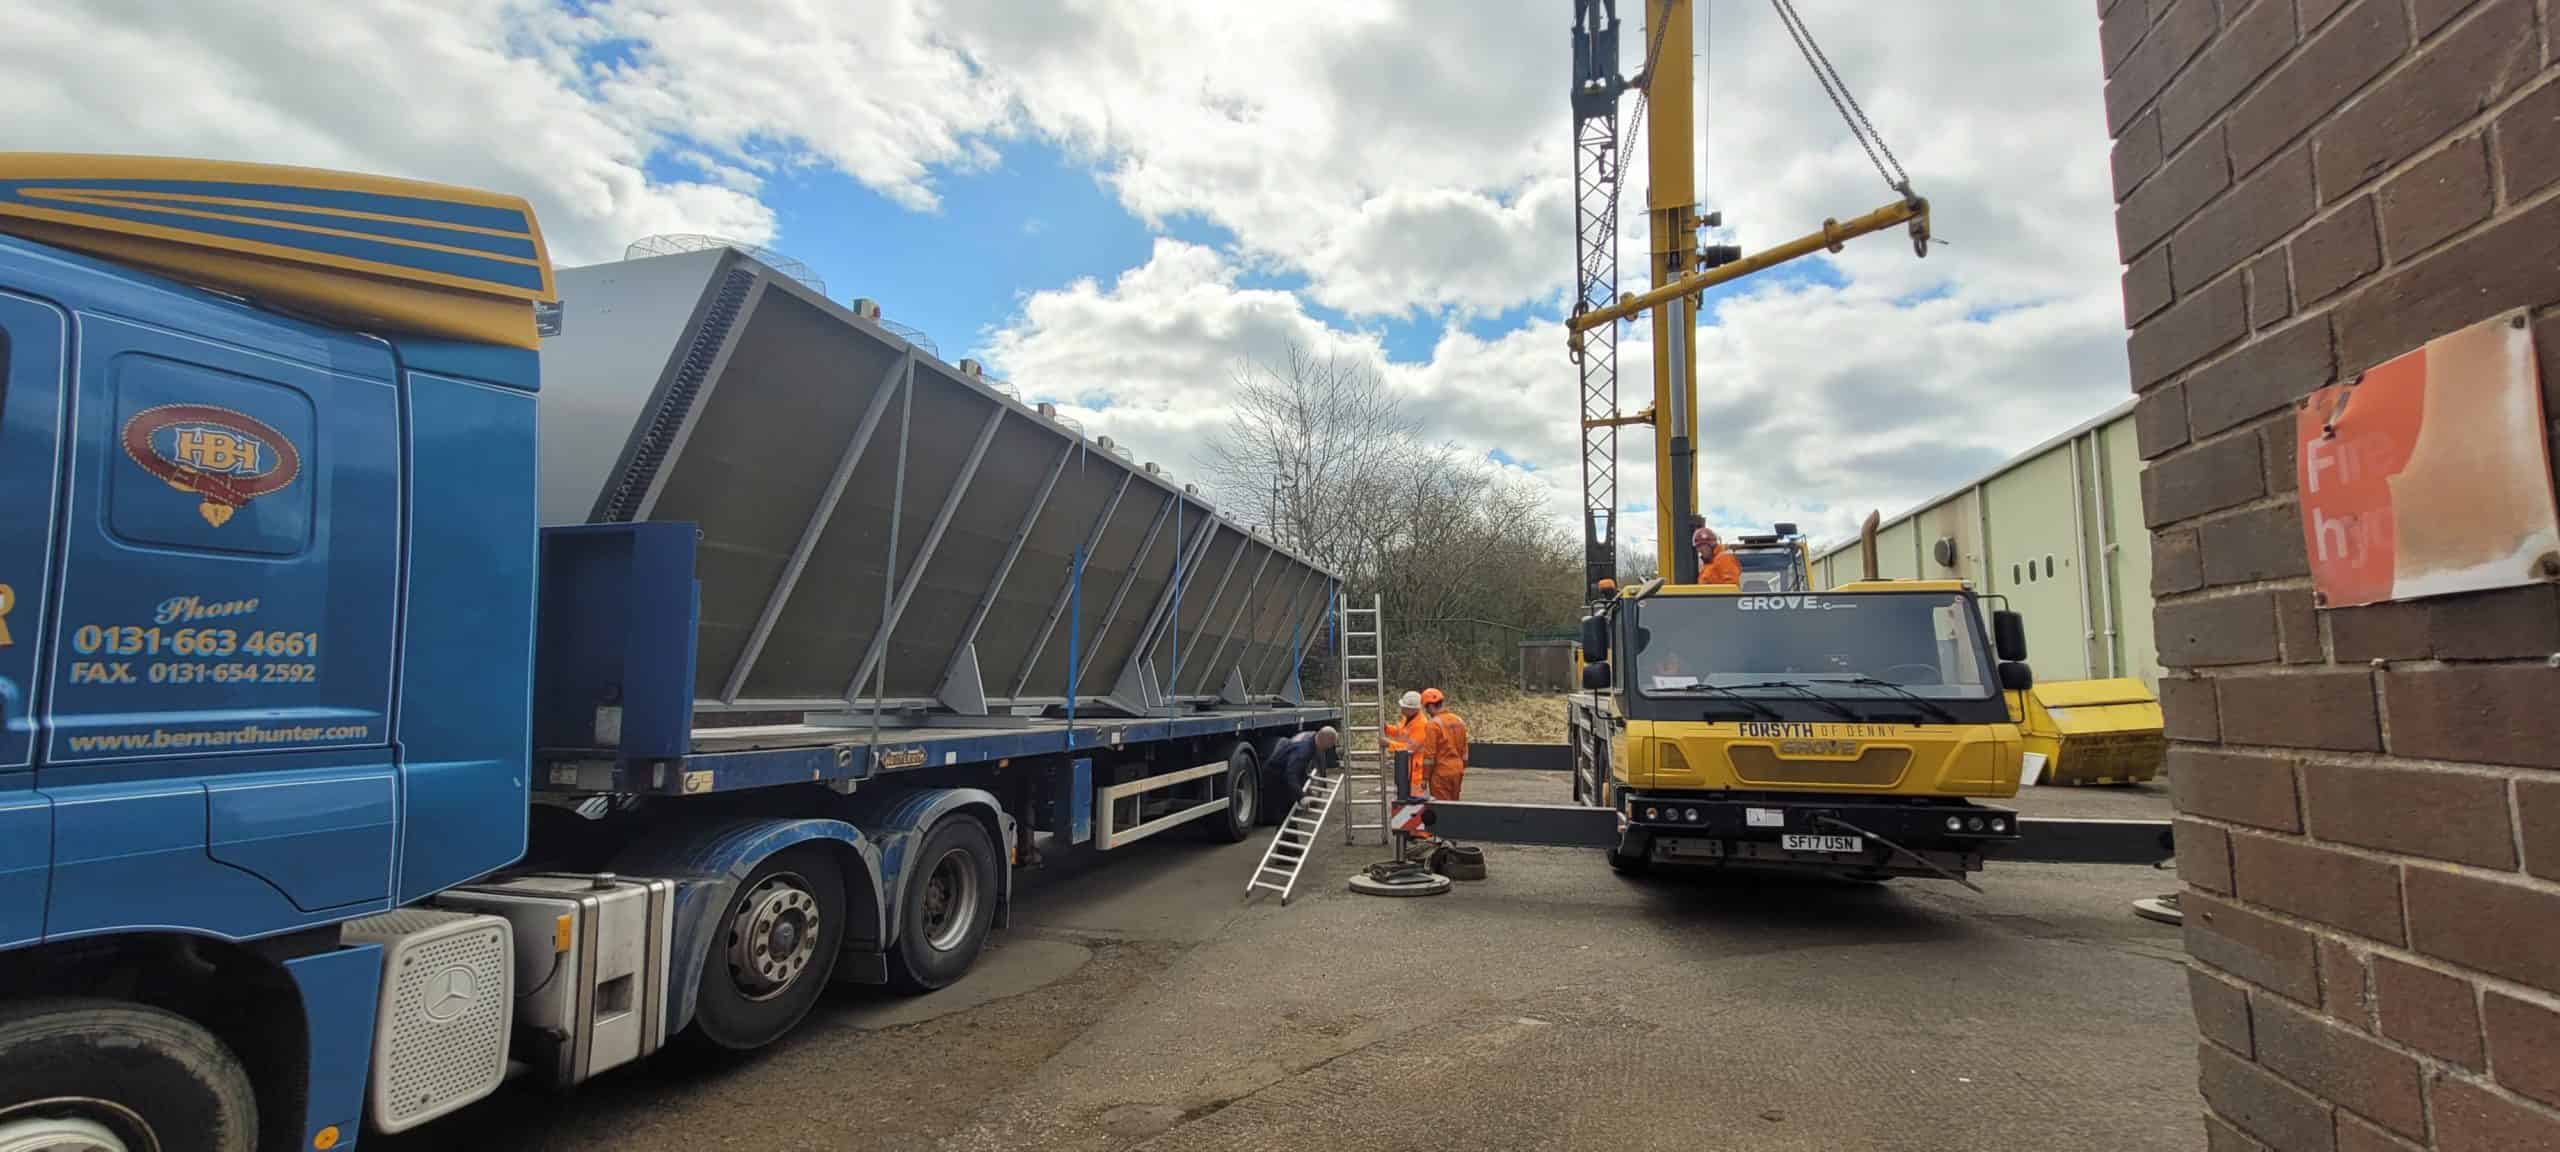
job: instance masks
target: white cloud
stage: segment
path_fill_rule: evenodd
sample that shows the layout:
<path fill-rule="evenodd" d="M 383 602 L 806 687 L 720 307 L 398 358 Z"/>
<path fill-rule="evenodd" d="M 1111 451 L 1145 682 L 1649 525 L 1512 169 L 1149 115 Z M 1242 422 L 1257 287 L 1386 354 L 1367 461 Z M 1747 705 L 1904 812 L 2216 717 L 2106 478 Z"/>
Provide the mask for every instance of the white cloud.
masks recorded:
<path fill-rule="evenodd" d="M 1096 168 L 1131 211 L 1150 221 L 1207 220 L 1235 238 L 1219 249 L 1162 240 L 1142 265 L 1037 293 L 985 336 L 988 358 L 1026 387 L 1084 407 L 1087 423 L 1180 470 L 1223 412 L 1221 387 L 1239 360 L 1297 343 L 1386 361 L 1376 335 L 1328 327 L 1317 315 L 1474 317 L 1560 300 L 1571 279 L 1572 214 L 1564 0 L 1308 0 L 1294 5 L 1012 0 L 601 0 L 572 9 L 536 0 L 342 0 L 322 22 L 288 0 L 58 0 L 13 16 L 0 46 L 0 147 L 163 152 L 353 168 L 517 191 L 533 198 L 563 262 L 602 260 L 649 232 L 706 232 L 775 243 L 778 221 L 758 197 L 772 172 L 833 167 L 909 207 L 932 208 L 940 175 L 983 168 L 1020 140 L 1044 139 Z M 1944 247 L 1920 262 L 1895 238 L 1868 239 L 1835 258 L 1840 287 L 1765 287 L 1728 303 L 1701 341 L 1702 477 L 1711 506 L 1838 531 L 1870 505 L 1896 510 L 2124 394 L 2095 16 L 2074 4 L 1942 6 L 1801 0 L 1815 31 L 1933 202 Z M 1697 51 L 1707 118 L 1706 200 L 1755 248 L 1882 202 L 1887 194 L 1763 4 L 1721 4 Z M 1562 517 L 1577 518 L 1576 383 L 1553 325 L 1537 324 L 1486 340 L 1452 329 L 1423 361 L 1386 367 L 1447 437 L 1526 462 Z M 1643 279 L 1642 148 L 1625 182 L 1622 283 Z M 1620 499 L 1650 504 L 1650 439 L 1628 430 Z M 1641 341 L 1623 348 L 1625 409 L 1640 407 L 1650 382 Z M 1642 52 L 1641 0 L 1625 0 L 1627 69 Z M 1075 222 L 1014 217 L 988 226 L 1054 235 Z"/>
<path fill-rule="evenodd" d="M 2083 300 L 1976 315 L 1951 297 L 1895 306 L 1848 287 L 1773 287 L 1729 300 L 1700 335 L 1700 502 L 1736 528 L 1792 519 L 1817 535 L 1846 535 L 1869 509 L 1891 513 L 1970 478 L 2042 434 L 2094 414 L 2117 396 L 2115 387 L 2091 387 L 2088 364 L 2121 357 L 2120 318 L 2112 301 Z M 1234 260 L 1199 245 L 1160 240 L 1149 261 L 1107 285 L 1090 280 L 1028 297 L 1017 319 L 990 337 L 990 362 L 1031 396 L 1054 399 L 1091 432 L 1110 436 L 1181 473 L 1206 435 L 1226 419 L 1221 391 L 1239 363 L 1278 358 L 1290 344 L 1371 361 L 1387 376 L 1432 438 L 1450 440 L 1474 456 L 1500 452 L 1546 489 L 1557 518 L 1578 524 L 1581 486 L 1575 380 L 1559 325 L 1535 322 L 1489 340 L 1452 330 L 1421 364 L 1390 361 L 1374 338 L 1328 327 L 1291 291 L 1240 287 Z M 1652 434 L 1633 426 L 1621 436 L 1620 506 L 1653 505 Z M 1649 345 L 1633 338 L 1622 343 L 1624 410 L 1640 409 L 1649 393 Z M 1621 523 L 1627 546 L 1650 547 L 1655 535 L 1651 512 L 1632 512 Z"/>
<path fill-rule="evenodd" d="M 700 180 L 652 180 L 644 166 L 663 142 L 587 89 L 576 62 L 578 50 L 599 32 L 592 23 L 526 0 L 341 0 L 320 20 L 303 5 L 252 0 L 196 0 L 177 5 L 140 2 L 14 6 L 0 55 L 0 147 L 34 150 L 143 152 L 351 169 L 517 192 L 534 200 L 558 259 L 571 263 L 618 257 L 625 242 L 662 231 L 710 232 L 762 243 L 774 232 L 773 214 L 755 198 L 752 176 L 716 165 Z"/>

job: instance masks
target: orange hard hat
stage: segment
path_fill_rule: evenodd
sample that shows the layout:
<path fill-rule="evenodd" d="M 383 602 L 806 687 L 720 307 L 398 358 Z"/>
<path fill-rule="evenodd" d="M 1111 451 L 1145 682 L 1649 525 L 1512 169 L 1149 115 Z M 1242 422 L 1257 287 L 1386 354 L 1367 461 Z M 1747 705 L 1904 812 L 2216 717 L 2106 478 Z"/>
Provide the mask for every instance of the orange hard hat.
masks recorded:
<path fill-rule="evenodd" d="M 1597 583 L 1597 589 L 1603 593 L 1615 592 L 1617 585 L 1614 579 L 1603 577 Z"/>
<path fill-rule="evenodd" d="M 1421 695 L 1422 702 L 1427 706 L 1442 704 L 1446 697 L 1439 688 L 1426 688 Z"/>

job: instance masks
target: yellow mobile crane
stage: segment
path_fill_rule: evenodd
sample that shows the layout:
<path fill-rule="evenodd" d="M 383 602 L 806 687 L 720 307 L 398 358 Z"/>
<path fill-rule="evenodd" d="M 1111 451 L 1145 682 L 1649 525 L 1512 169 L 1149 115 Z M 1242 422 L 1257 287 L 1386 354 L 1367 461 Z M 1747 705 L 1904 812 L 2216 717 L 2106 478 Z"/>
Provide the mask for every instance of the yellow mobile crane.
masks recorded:
<path fill-rule="evenodd" d="M 1907 228 L 1917 255 L 1927 255 L 1930 213 L 1812 39 L 1789 0 L 1772 0 L 1783 22 L 1897 197 L 1879 209 L 1753 254 L 1702 244 L 1694 177 L 1691 2 L 1648 0 L 1646 67 L 1634 81 L 1615 80 L 1615 0 L 1577 0 L 1575 107 L 1580 141 L 1614 130 L 1616 90 L 1637 89 L 1639 118 L 1649 108 L 1650 289 L 1602 304 L 1589 245 L 1602 231 L 1586 218 L 1583 295 L 1568 326 L 1584 377 L 1586 476 L 1607 475 L 1607 517 L 1586 514 L 1586 554 L 1594 568 L 1615 557 L 1614 459 L 1595 470 L 1593 432 L 1641 422 L 1654 426 L 1657 535 L 1667 577 L 1598 601 L 1583 627 L 1584 689 L 1569 705 L 1576 802 L 1614 811 L 1618 833 L 1608 859 L 1623 871 L 1662 861 L 1743 864 L 1878 879 L 1901 875 L 1962 877 L 2020 834 L 2014 812 L 1979 802 L 2016 794 L 2022 739 L 2010 694 L 2030 687 L 2021 620 L 2011 611 L 1984 612 L 1975 591 L 1961 581 L 1862 581 L 1817 594 L 1799 587 L 1779 594 L 1698 583 L 1698 557 L 1687 547 L 1697 488 L 1695 309 L 1702 291 L 1892 227 Z M 1636 417 L 1592 409 L 1604 397 L 1614 409 L 1614 378 L 1594 384 L 1600 355 L 1614 374 L 1614 325 L 1644 312 L 1652 323 L 1652 403 Z M 1599 213 L 1614 217 L 1614 186 Z"/>

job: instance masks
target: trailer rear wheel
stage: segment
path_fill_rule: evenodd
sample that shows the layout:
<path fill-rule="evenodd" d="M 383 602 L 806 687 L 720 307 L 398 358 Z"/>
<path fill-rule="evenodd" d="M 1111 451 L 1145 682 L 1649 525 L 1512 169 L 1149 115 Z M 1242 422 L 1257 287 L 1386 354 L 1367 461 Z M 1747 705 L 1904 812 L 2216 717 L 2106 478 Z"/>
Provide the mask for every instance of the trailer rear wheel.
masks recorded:
<path fill-rule="evenodd" d="M 924 838 L 905 875 L 897 944 L 888 953 L 891 986 L 910 994 L 940 989 L 964 976 L 982 950 L 993 920 L 998 895 L 1000 856 L 984 825 L 970 816 L 954 814 L 937 823 Z"/>
<path fill-rule="evenodd" d="M 248 1152 L 255 1146 L 258 1122 L 255 1092 L 241 1063 L 219 1039 L 187 1019 L 157 1009 L 97 1000 L 32 1001 L 0 1012 L 0 1150 L 41 1149 L 69 1152 Z"/>
<path fill-rule="evenodd" d="M 1228 792 L 1228 808 L 1221 817 L 1199 821 L 1211 838 L 1219 842 L 1234 843 L 1248 839 L 1261 820 L 1261 782 L 1256 760 L 1249 744 L 1239 742 L 1227 758 L 1226 784 Z"/>
<path fill-rule="evenodd" d="M 710 941 L 698 990 L 695 1027 L 705 1040 L 723 1049 L 746 1050 L 762 1047 L 783 1036 L 805 1016 L 825 988 L 841 946 L 846 919 L 843 880 L 837 862 L 821 847 L 803 844 L 769 856 L 739 886 Z"/>

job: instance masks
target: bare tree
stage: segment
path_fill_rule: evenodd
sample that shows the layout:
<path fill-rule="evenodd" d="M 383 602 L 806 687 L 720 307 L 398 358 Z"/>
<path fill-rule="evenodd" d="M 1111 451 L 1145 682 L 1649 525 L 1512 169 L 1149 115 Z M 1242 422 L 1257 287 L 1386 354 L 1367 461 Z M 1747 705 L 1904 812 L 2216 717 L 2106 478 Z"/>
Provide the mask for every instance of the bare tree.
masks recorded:
<path fill-rule="evenodd" d="M 1416 426 L 1373 363 L 1336 354 L 1318 356 L 1293 343 L 1283 365 L 1249 362 L 1236 369 L 1228 423 L 1211 435 L 1196 463 L 1223 506 L 1267 527 L 1283 546 L 1356 579 L 1374 570 L 1377 495 L 1393 486 L 1416 435 Z"/>

